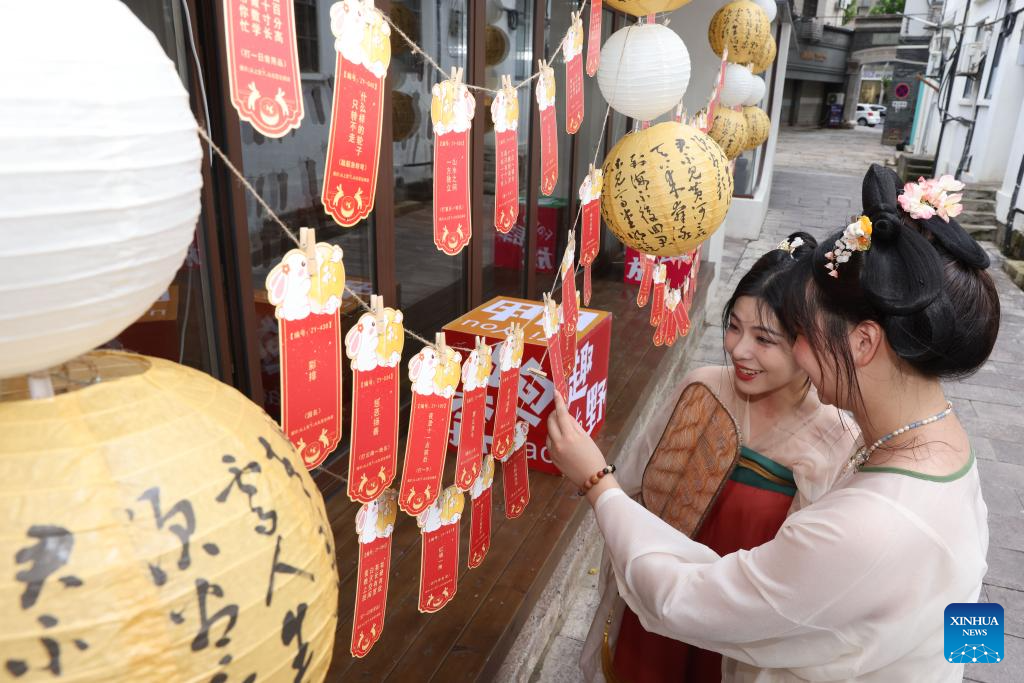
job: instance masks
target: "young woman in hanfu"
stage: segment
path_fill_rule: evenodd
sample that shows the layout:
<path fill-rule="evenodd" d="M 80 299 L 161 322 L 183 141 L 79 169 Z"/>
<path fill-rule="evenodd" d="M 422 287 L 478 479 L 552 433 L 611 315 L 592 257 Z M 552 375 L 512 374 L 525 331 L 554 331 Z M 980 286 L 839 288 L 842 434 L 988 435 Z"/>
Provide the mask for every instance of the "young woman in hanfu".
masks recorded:
<path fill-rule="evenodd" d="M 839 470 L 835 463 L 851 455 L 857 433 L 850 420 L 842 421 L 837 409 L 821 405 L 806 373 L 794 363 L 792 341 L 778 321 L 782 290 L 768 286 L 796 263 L 795 259 L 813 250 L 817 243 L 808 233 L 793 233 L 775 249 L 764 254 L 742 278 L 723 309 L 724 347 L 730 365 L 702 367 L 688 374 L 678 388 L 679 392 L 692 382 L 703 382 L 715 393 L 738 422 L 742 436 L 741 459 L 709 511 L 695 539 L 720 555 L 753 548 L 774 538 L 790 510 L 804 506 L 829 488 L 831 476 Z M 626 683 L 701 682 L 720 678 L 722 655 L 644 630 L 636 614 L 617 598 L 610 567 L 607 563 L 603 595 L 580 662 L 588 679 L 594 679 L 599 669 L 608 680 Z M 639 448 L 617 464 L 619 484 L 632 494 L 639 490 L 641 475 L 655 444 Z M 657 439 L 674 408 L 674 401 L 667 401 L 649 436 Z"/>
<path fill-rule="evenodd" d="M 872 167 L 864 181 L 864 216 L 798 262 L 780 283 L 786 291 L 782 322 L 795 333 L 794 358 L 809 376 L 823 402 L 851 411 L 863 434 L 863 444 L 849 460 L 849 472 L 817 500 L 789 516 L 774 539 L 752 550 L 722 555 L 680 533 L 628 497 L 615 481 L 599 450 L 557 398 L 555 414 L 549 419 L 549 449 L 558 468 L 583 490 L 594 508 L 614 569 L 618 591 L 648 630 L 723 653 L 724 681 L 961 681 L 964 664 L 947 661 L 943 640 L 944 610 L 948 604 L 977 602 L 986 568 L 988 540 L 987 512 L 969 439 L 944 395 L 939 377 L 973 370 L 982 361 L 956 339 L 966 324 L 981 326 L 989 340 L 998 332 L 998 311 L 966 323 L 956 315 L 962 309 L 949 297 L 942 259 L 924 235 L 903 223 L 892 181 Z"/>

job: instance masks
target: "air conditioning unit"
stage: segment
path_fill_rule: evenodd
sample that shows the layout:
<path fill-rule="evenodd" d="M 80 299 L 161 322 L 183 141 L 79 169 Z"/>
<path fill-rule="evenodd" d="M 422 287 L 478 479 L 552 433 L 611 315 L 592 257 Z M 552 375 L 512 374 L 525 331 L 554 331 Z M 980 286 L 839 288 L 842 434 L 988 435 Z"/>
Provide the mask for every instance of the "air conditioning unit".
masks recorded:
<path fill-rule="evenodd" d="M 960 73 L 967 75 L 977 75 L 980 69 L 984 55 L 984 44 L 979 41 L 977 42 L 966 43 L 963 47 L 963 56 L 960 62 L 963 66 Z"/>
<path fill-rule="evenodd" d="M 829 105 L 843 105 L 845 101 L 845 93 L 838 92 L 834 92 L 828 94 L 826 98 L 826 103 Z"/>

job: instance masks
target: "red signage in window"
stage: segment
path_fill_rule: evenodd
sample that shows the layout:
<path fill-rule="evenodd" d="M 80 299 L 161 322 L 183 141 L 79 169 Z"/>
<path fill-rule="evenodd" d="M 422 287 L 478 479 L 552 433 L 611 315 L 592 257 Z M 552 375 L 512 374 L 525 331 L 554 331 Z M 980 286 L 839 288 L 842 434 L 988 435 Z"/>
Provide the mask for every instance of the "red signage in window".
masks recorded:
<path fill-rule="evenodd" d="M 366 503 L 374 501 L 386 487 L 392 483 L 397 473 L 398 418 L 399 400 L 399 365 L 404 344 L 403 313 L 390 308 L 383 308 L 377 313 L 364 313 L 346 335 L 346 353 L 351 362 L 353 373 L 352 422 L 347 493 L 351 500 Z"/>
<path fill-rule="evenodd" d="M 475 99 L 461 80 L 461 70 L 456 69 L 453 78 L 436 84 L 432 87 L 431 116 L 434 133 L 433 225 L 435 247 L 449 255 L 458 254 L 470 241 L 472 233 L 472 221 L 470 211 L 470 177 L 469 172 L 470 146 L 470 130 L 475 111 Z"/>
<path fill-rule="evenodd" d="M 392 489 L 386 489 L 378 499 L 362 505 L 356 517 L 356 530 L 358 537 L 359 550 L 356 593 L 350 649 L 351 654 L 358 658 L 365 657 L 381 636 L 385 620 L 388 583 L 390 570 L 391 540 L 397 517 L 397 493 Z"/>
<path fill-rule="evenodd" d="M 584 117 L 583 76 L 583 25 L 579 14 L 574 12 L 572 16 L 572 21 L 563 43 L 563 54 L 565 62 L 566 94 L 566 131 L 571 135 L 578 131 Z"/>
<path fill-rule="evenodd" d="M 597 72 L 599 66 L 601 43 L 601 36 L 602 0 L 591 0 L 590 7 L 589 32 L 588 37 L 586 69 L 588 76 L 593 77 Z"/>
<path fill-rule="evenodd" d="M 492 486 L 494 475 L 494 458 L 490 455 L 486 455 L 482 460 L 480 471 L 470 490 L 471 504 L 471 518 L 470 541 L 468 563 L 469 568 L 474 568 L 481 565 L 489 549 L 491 528 Z"/>
<path fill-rule="evenodd" d="M 267 2 L 256 0 L 223 0 L 225 33 L 231 101 L 241 119 L 248 122 L 263 135 L 276 138 L 299 126 L 303 116 L 303 103 L 295 34 L 293 2 L 278 0 Z"/>
<path fill-rule="evenodd" d="M 518 161 L 518 127 L 519 109 L 517 91 L 512 87 L 510 77 L 503 75 L 503 87 L 497 92 L 491 106 L 491 114 L 494 127 L 496 144 L 495 165 L 495 195 L 494 224 L 496 229 L 503 234 L 508 234 L 516 224 L 519 212 Z"/>
<path fill-rule="evenodd" d="M 558 176 L 558 153 L 557 126 L 555 110 L 556 87 L 553 69 L 542 62 L 540 66 L 540 73 L 536 90 L 536 97 L 540 114 L 541 136 L 541 193 L 550 196 L 554 191 Z"/>
<path fill-rule="evenodd" d="M 454 486 L 446 489 L 430 506 L 417 516 L 417 522 L 421 530 L 422 546 L 418 608 L 420 612 L 431 613 L 440 610 L 456 595 L 459 567 L 459 522 L 464 511 L 465 495 Z"/>
<path fill-rule="evenodd" d="M 379 11 L 367 5 L 339 2 L 331 7 L 331 26 L 336 39 L 337 55 L 333 107 L 321 201 L 326 211 L 340 226 L 349 227 L 366 218 L 373 209 L 377 182 L 385 78 L 390 60 L 390 28 Z"/>
<path fill-rule="evenodd" d="M 400 509 L 411 515 L 417 515 L 427 509 L 437 498 L 440 490 L 447 447 L 453 397 L 461 375 L 460 354 L 450 347 L 428 347 L 424 347 L 409 363 L 409 375 L 412 386 L 412 402 L 399 500 Z"/>

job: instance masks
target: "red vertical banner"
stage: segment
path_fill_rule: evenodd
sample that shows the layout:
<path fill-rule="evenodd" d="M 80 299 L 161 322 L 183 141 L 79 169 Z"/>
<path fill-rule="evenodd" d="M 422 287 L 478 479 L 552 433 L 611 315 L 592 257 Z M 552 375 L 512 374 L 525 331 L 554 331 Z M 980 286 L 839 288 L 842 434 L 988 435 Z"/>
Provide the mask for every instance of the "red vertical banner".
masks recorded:
<path fill-rule="evenodd" d="M 421 613 L 431 613 L 440 610 L 453 598 L 457 590 L 459 543 L 459 524 L 465 505 L 464 494 L 453 486 L 445 489 L 437 499 L 416 517 L 421 531 L 422 546 L 418 608 Z"/>
<path fill-rule="evenodd" d="M 479 473 L 470 490 L 471 504 L 471 521 L 468 568 L 480 567 L 490 547 L 492 495 L 492 485 L 494 477 L 494 460 L 491 454 L 483 457 Z"/>
<path fill-rule="evenodd" d="M 432 87 L 431 114 L 434 134 L 433 221 L 435 247 L 449 255 L 457 254 L 470 242 L 472 227 L 470 208 L 470 176 L 469 171 L 470 149 L 470 130 L 476 107 L 475 99 L 461 80 L 462 69 L 454 69 L 452 78 L 436 84 Z"/>
<path fill-rule="evenodd" d="M 231 102 L 241 119 L 248 122 L 264 136 L 279 138 L 291 130 L 298 128 L 303 117 L 303 101 L 296 41 L 293 2 L 260 3 L 259 6 L 242 0 L 223 0 L 226 45 Z"/>
<path fill-rule="evenodd" d="M 516 436 L 514 449 L 511 455 L 502 467 L 505 510 L 506 518 L 513 519 L 520 517 L 523 513 L 530 500 L 530 493 L 526 447 L 529 424 L 525 422 L 519 422 L 516 427 Z"/>
<path fill-rule="evenodd" d="M 487 387 L 493 366 L 490 347 L 477 339 L 477 346 L 469 355 L 462 368 L 463 397 L 459 441 L 456 464 L 455 483 L 460 490 L 469 490 L 479 475 L 483 453 Z"/>
<path fill-rule="evenodd" d="M 520 371 L 525 345 L 524 328 L 514 324 L 499 348 L 499 384 L 493 421 L 491 452 L 499 460 L 506 459 L 513 449 L 519 393 Z"/>
<path fill-rule="evenodd" d="M 653 277 L 653 299 L 650 320 L 650 324 L 655 327 L 659 325 L 664 314 L 667 267 L 663 264 L 659 264 L 654 268 Z"/>
<path fill-rule="evenodd" d="M 417 515 L 427 509 L 437 498 L 440 491 L 449 432 L 452 400 L 461 375 L 460 354 L 448 346 L 428 347 L 424 347 L 409 363 L 409 375 L 412 386 L 412 401 L 399 501 L 400 509 L 411 515 Z"/>
<path fill-rule="evenodd" d="M 491 115 L 495 133 L 495 196 L 494 223 L 496 230 L 507 235 L 517 223 L 519 211 L 518 129 L 519 108 L 517 91 L 512 87 L 510 76 L 502 76 L 503 86 L 496 94 L 491 106 Z"/>
<path fill-rule="evenodd" d="M 331 28 L 334 35 L 337 52 L 334 94 L 327 155 L 321 200 L 326 212 L 341 226 L 349 228 L 367 217 L 374 207 L 381 139 L 384 89 L 384 82 L 390 60 L 390 28 L 380 12 L 371 3 L 350 0 L 336 3 L 331 7 Z"/>
<path fill-rule="evenodd" d="M 642 271 L 639 290 L 637 296 L 637 305 L 641 308 L 645 307 L 649 301 L 652 285 L 656 259 L 655 255 L 645 254 L 641 254 L 641 263 Z"/>
<path fill-rule="evenodd" d="M 397 517 L 397 493 L 392 489 L 385 489 L 377 499 L 362 505 L 356 517 L 356 527 L 359 551 L 356 592 L 350 648 L 351 655 L 358 658 L 366 656 L 382 634 L 385 618 L 391 551 L 391 540 Z"/>
<path fill-rule="evenodd" d="M 279 348 L 281 368 L 281 411 L 282 429 L 299 453 L 308 470 L 323 462 L 340 441 L 342 434 L 342 392 L 341 327 L 338 313 L 344 292 L 345 278 L 342 248 L 322 242 L 317 245 L 309 244 L 307 250 L 291 249 L 268 274 L 265 282 L 269 301 L 274 307 L 279 326 Z"/>
<path fill-rule="evenodd" d="M 538 81 L 536 88 L 536 98 L 540 115 L 541 139 L 541 190 L 542 194 L 549 196 L 554 192 L 558 177 L 558 151 L 557 126 L 555 109 L 556 87 L 553 69 L 541 60 Z"/>
<path fill-rule="evenodd" d="M 601 22 L 602 18 L 602 0 L 591 0 L 590 7 L 588 42 L 587 47 L 586 70 L 588 76 L 593 77 L 597 72 L 600 61 L 601 40 L 602 32 Z"/>
<path fill-rule="evenodd" d="M 592 164 L 590 170 L 581 185 L 578 193 L 582 208 L 582 234 L 580 256 L 580 263 L 584 269 L 584 279 L 583 302 L 585 306 L 589 305 L 592 294 L 591 267 L 600 250 L 600 198 L 603 181 L 603 174 L 601 169 L 595 169 Z"/>
<path fill-rule="evenodd" d="M 403 314 L 395 309 L 381 307 L 373 313 L 364 313 L 345 336 L 346 354 L 350 360 L 353 373 L 351 441 L 350 447 L 347 494 L 351 500 L 366 503 L 376 500 L 380 493 L 394 481 L 397 471 L 398 425 L 399 415 L 399 366 L 404 345 Z"/>
<path fill-rule="evenodd" d="M 656 346 L 673 346 L 679 333 L 678 322 L 678 318 L 676 312 L 681 300 L 680 292 L 677 288 L 666 289 L 665 298 L 665 306 L 662 318 L 656 329 L 653 340 Z"/>
<path fill-rule="evenodd" d="M 566 93 L 566 132 L 571 135 L 578 131 L 584 117 L 583 76 L 583 24 L 579 13 L 573 11 L 571 23 L 563 43 L 563 55 L 565 63 Z"/>
<path fill-rule="evenodd" d="M 570 233 L 560 268 L 562 280 L 560 309 L 562 314 L 561 327 L 561 333 L 563 344 L 562 355 L 565 377 L 571 376 L 575 368 L 575 362 L 577 342 L 577 331 L 579 319 L 579 311 L 578 298 L 575 280 L 575 237 Z"/>
<path fill-rule="evenodd" d="M 547 345 L 550 374 L 555 390 L 565 399 L 568 395 L 568 384 L 565 372 L 565 362 L 563 356 L 563 340 L 561 335 L 560 312 L 560 307 L 545 294 L 545 310 L 543 314 L 543 328 Z"/>

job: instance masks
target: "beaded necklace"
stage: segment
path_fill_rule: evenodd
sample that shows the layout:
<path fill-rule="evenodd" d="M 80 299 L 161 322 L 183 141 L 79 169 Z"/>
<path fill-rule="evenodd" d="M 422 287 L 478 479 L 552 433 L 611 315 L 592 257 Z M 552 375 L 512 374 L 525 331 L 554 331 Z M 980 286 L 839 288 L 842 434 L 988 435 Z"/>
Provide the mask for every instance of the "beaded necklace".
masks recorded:
<path fill-rule="evenodd" d="M 875 450 L 888 441 L 906 432 L 938 421 L 948 416 L 952 412 L 953 406 L 948 401 L 946 409 L 930 417 L 912 422 L 899 428 L 880 438 L 869 446 L 863 446 L 850 457 L 844 469 L 846 473 L 861 468 Z"/>

